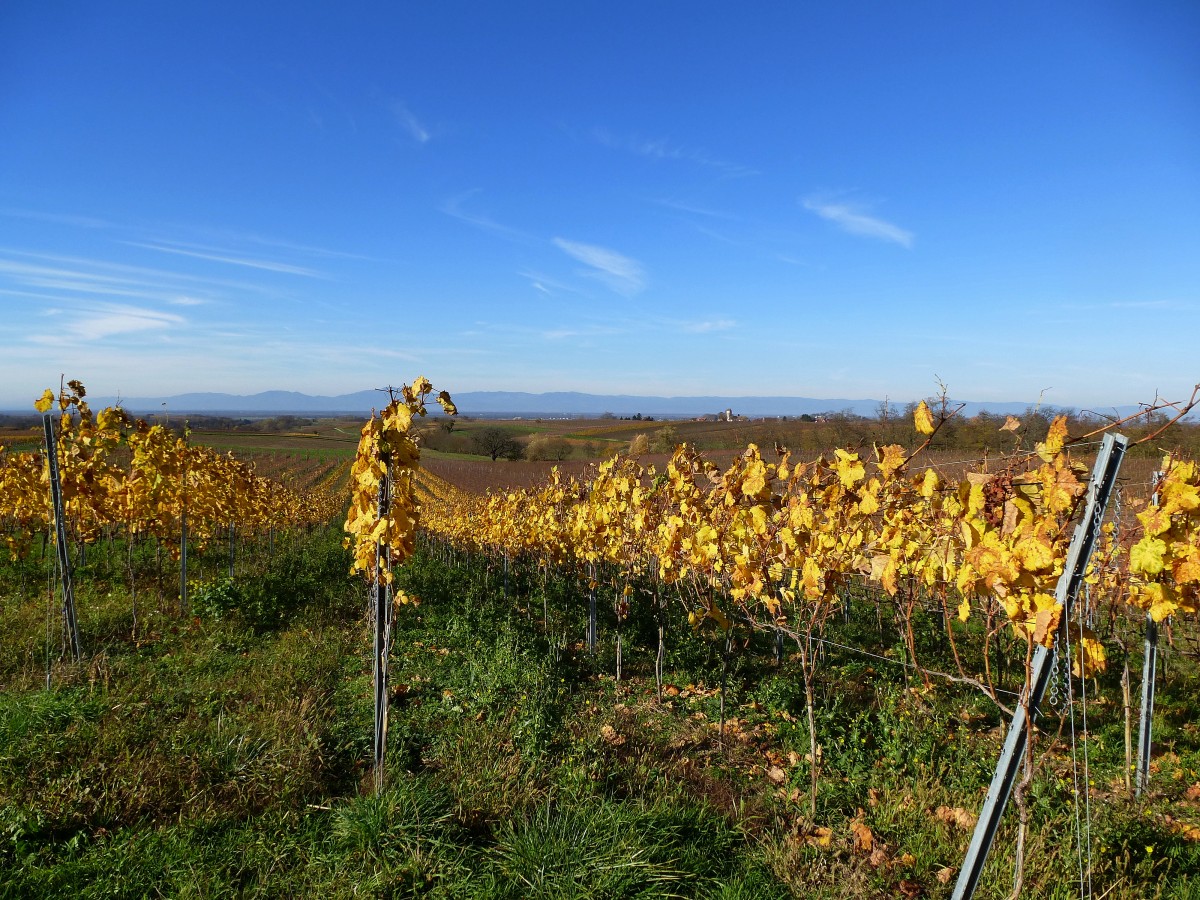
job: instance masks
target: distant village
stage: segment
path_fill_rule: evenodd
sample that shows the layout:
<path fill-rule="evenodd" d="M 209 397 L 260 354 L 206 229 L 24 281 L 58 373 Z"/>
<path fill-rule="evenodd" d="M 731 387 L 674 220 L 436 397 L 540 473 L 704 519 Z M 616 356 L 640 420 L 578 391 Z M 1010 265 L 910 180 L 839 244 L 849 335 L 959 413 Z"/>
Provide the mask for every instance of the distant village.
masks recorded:
<path fill-rule="evenodd" d="M 792 417 L 786 416 L 766 416 L 752 417 L 735 413 L 728 408 L 721 412 L 705 414 L 693 417 L 661 417 L 671 419 L 701 422 L 767 422 L 771 421 L 785 422 L 791 419 L 804 422 L 819 423 L 827 421 L 826 416 L 820 414 L 816 415 L 804 414 Z M 640 412 L 630 416 L 615 417 L 610 414 L 601 418 L 617 418 L 624 421 L 638 421 L 651 422 L 655 421 L 655 416 L 643 416 Z"/>

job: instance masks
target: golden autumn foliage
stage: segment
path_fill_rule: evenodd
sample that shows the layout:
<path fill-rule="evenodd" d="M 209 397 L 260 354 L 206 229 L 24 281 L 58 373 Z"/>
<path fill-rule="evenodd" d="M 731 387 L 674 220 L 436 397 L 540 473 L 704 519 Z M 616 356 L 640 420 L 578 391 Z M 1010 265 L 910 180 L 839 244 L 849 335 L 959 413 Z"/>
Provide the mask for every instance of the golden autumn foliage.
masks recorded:
<path fill-rule="evenodd" d="M 1129 570 L 1131 575 L 1130 602 L 1150 614 L 1156 623 L 1178 612 L 1195 613 L 1200 605 L 1200 471 L 1194 461 L 1181 461 L 1168 456 L 1162 462 L 1163 475 L 1158 484 L 1158 504 L 1148 506 L 1136 515 L 1143 532 L 1129 552 Z"/>
<path fill-rule="evenodd" d="M 420 453 L 418 445 L 410 430 L 413 419 L 427 415 L 425 402 L 434 389 L 427 379 L 419 376 L 411 386 L 404 385 L 380 413 L 371 417 L 363 426 L 356 456 L 351 471 L 351 499 L 344 526 L 348 536 L 345 543 L 352 553 L 351 569 L 387 585 L 392 579 L 392 567 L 403 563 L 412 553 L 421 510 L 414 484 Z M 442 391 L 434 398 L 448 415 L 455 415 L 457 410 L 447 392 Z M 386 478 L 387 483 L 382 505 L 379 491 Z M 386 548 L 387 556 L 379 560 L 379 548 Z"/>
<path fill-rule="evenodd" d="M 909 462 L 900 446 L 874 447 L 874 461 L 845 448 L 808 462 L 795 462 L 786 451 L 769 461 L 752 444 L 722 471 L 694 448 L 681 444 L 661 472 L 625 457 L 600 464 L 591 480 L 565 479 L 556 469 L 544 485 L 473 498 L 422 472 L 425 526 L 461 546 L 530 555 L 554 566 L 609 563 L 628 574 L 652 571 L 666 584 L 688 579 L 701 587 L 689 621 L 730 624 L 708 588 L 725 593 L 752 621 L 783 623 L 803 620 L 816 604 L 832 608 L 852 580 L 870 580 L 892 597 L 933 596 L 964 621 L 990 603 L 998 603 L 1015 637 L 1050 646 L 1063 616 L 1055 592 L 1087 484 L 1086 470 L 1068 458 L 1065 419 L 1058 418 L 1035 454 L 1013 455 L 995 471 L 971 471 L 952 481 L 931 468 L 905 473 Z M 1200 576 L 1197 475 L 1195 464 L 1174 462 L 1161 485 L 1162 505 L 1139 514 L 1146 535 L 1129 547 L 1108 541 L 1102 572 L 1094 562 L 1088 583 L 1125 581 L 1131 600 L 1157 616 L 1195 609 Z M 1104 667 L 1103 645 L 1090 632 L 1082 639 L 1079 660 L 1088 673 Z M 932 429 L 932 418 L 918 408 L 915 425 Z"/>
<path fill-rule="evenodd" d="M 187 432 L 180 436 L 161 426 L 134 419 L 118 406 L 93 413 L 86 400 L 86 391 L 82 383 L 72 380 L 56 395 L 49 389 L 34 403 L 36 410 L 47 414 L 56 402 L 60 410 L 56 439 L 56 451 L 65 513 L 73 534 L 86 544 L 97 540 L 106 528 L 120 528 L 128 534 L 157 536 L 172 555 L 179 553 L 180 523 L 186 510 L 190 539 L 201 544 L 232 524 L 249 531 L 281 530 L 328 520 L 338 502 L 332 490 L 300 496 L 278 482 L 257 475 L 252 467 L 231 456 L 189 442 Z M 26 551 L 30 536 L 51 523 L 48 459 L 43 451 L 0 455 L 0 524 L 7 525 L 4 540 L 11 554 L 19 555 Z"/>

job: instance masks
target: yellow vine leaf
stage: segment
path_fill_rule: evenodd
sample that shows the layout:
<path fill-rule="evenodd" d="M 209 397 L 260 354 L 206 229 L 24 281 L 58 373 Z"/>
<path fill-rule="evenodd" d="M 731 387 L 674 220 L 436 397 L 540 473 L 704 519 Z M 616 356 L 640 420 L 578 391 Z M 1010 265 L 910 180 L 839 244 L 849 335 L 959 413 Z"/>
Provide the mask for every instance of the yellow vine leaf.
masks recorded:
<path fill-rule="evenodd" d="M 931 468 L 926 470 L 919 492 L 920 496 L 926 499 L 930 499 L 938 489 L 940 480 L 935 470 Z"/>
<path fill-rule="evenodd" d="M 1052 645 L 1061 618 L 1062 608 L 1055 596 L 1040 592 L 1034 596 L 1034 621 L 1035 625 L 1032 636 L 1033 640 L 1048 647 Z"/>
<path fill-rule="evenodd" d="M 1130 552 L 1130 572 L 1140 573 L 1148 575 L 1156 575 L 1164 570 L 1164 557 L 1167 552 L 1167 546 L 1164 541 L 1156 537 L 1146 535 L 1134 545 Z"/>
<path fill-rule="evenodd" d="M 1065 415 L 1060 415 L 1053 420 L 1047 435 L 1046 441 L 1036 444 L 1037 453 L 1045 462 L 1051 462 L 1064 446 L 1067 436 L 1067 420 Z"/>
<path fill-rule="evenodd" d="M 914 412 L 914 424 L 917 431 L 924 435 L 929 435 L 933 434 L 935 427 L 931 412 L 926 402 L 922 400 Z"/>
<path fill-rule="evenodd" d="M 54 395 L 51 389 L 46 389 L 41 398 L 34 403 L 35 409 L 41 413 L 45 413 L 49 411 L 53 404 L 54 400 Z"/>
<path fill-rule="evenodd" d="M 1176 477 L 1168 478 L 1162 485 L 1159 492 L 1161 506 L 1167 513 L 1186 512 L 1191 512 L 1200 507 L 1200 488 L 1195 484 L 1187 483 L 1191 473 L 1177 474 L 1173 472 Z M 1177 464 L 1178 469 L 1183 469 L 1185 464 Z M 1190 463 L 1187 468 L 1192 468 Z"/>
<path fill-rule="evenodd" d="M 1090 629 L 1085 626 L 1081 628 L 1082 633 L 1076 645 L 1076 651 L 1072 660 L 1072 672 L 1077 677 L 1091 677 L 1099 672 L 1105 671 L 1107 666 L 1106 651 L 1098 636 Z"/>
<path fill-rule="evenodd" d="M 1131 601 L 1140 608 L 1145 609 L 1156 623 L 1161 622 L 1176 612 L 1179 608 L 1177 593 L 1168 585 L 1160 583 L 1150 583 L 1136 587 Z"/>
<path fill-rule="evenodd" d="M 865 469 L 857 454 L 839 448 L 834 452 L 837 459 L 834 468 L 841 483 L 847 489 L 851 488 L 865 477 Z"/>
<path fill-rule="evenodd" d="M 878 461 L 878 468 L 885 478 L 890 476 L 904 464 L 905 460 L 904 449 L 899 445 L 893 444 L 882 447 L 875 446 L 875 450 Z"/>
<path fill-rule="evenodd" d="M 1200 583 L 1200 547 L 1194 545 L 1186 548 L 1178 548 L 1177 557 L 1173 567 L 1173 576 L 1176 583 L 1182 585 L 1193 583 Z"/>

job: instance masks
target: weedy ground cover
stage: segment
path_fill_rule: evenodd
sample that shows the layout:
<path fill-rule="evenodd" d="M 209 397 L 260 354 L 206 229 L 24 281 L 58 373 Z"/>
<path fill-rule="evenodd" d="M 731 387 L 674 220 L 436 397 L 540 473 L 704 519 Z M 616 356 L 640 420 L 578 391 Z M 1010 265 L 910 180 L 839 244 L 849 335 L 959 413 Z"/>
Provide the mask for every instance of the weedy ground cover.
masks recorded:
<path fill-rule="evenodd" d="M 319 529 L 244 564 L 232 581 L 214 564 L 192 592 L 192 617 L 180 619 L 174 600 L 143 589 L 135 632 L 121 547 L 95 549 L 77 581 L 86 661 L 76 666 L 53 660 L 46 688 L 47 581 L 40 558 L 0 564 L 0 897 L 426 896 L 431 897 L 948 897 L 998 752 L 1003 720 L 996 706 L 969 687 L 924 680 L 904 665 L 904 643 L 886 616 L 864 600 L 831 622 L 815 700 L 819 759 L 811 760 L 803 686 L 792 646 L 776 664 L 769 636 L 735 630 L 734 637 L 682 628 L 669 634 L 662 698 L 653 679 L 654 623 L 625 623 L 623 678 L 615 674 L 615 619 L 607 611 L 595 656 L 582 644 L 587 599 L 579 583 L 514 565 L 506 580 L 495 561 L 423 550 L 401 572 L 402 587 L 422 602 L 401 609 L 395 622 L 387 787 L 376 797 L 369 771 L 372 721 L 364 590 L 351 578 L 338 533 Z M 1074 792 L 1083 758 L 1047 719 L 1030 807 L 1026 897 L 1078 896 L 1077 841 L 1090 850 L 1093 892 L 1115 898 L 1192 897 L 1200 890 L 1200 730 L 1194 721 L 1198 668 L 1181 654 L 1170 655 L 1160 678 L 1152 791 L 1136 802 L 1124 790 L 1124 730 L 1118 664 L 1089 686 L 1087 789 Z M 1011 881 L 1013 824 L 1008 817 L 978 896 L 1005 896 Z M 943 652 L 932 626 L 916 635 L 918 652 L 932 669 Z M 808 810 L 809 771 L 819 765 L 816 814 Z M 1076 837 L 1075 797 L 1090 828 Z"/>

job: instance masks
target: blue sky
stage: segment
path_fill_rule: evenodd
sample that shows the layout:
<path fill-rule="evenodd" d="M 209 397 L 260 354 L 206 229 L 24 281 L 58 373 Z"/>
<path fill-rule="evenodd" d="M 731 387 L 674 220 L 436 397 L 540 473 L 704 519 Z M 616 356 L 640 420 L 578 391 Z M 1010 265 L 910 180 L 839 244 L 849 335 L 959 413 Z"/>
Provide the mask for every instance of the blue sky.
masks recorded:
<path fill-rule="evenodd" d="M 0 406 L 24 407 L 65 372 L 98 394 L 131 397 L 208 390 L 245 394 L 277 388 L 329 395 L 409 381 L 420 373 L 446 389 L 914 398 L 934 393 L 939 377 L 957 398 L 1099 407 L 1187 395 L 1200 373 L 1200 7 L 1193 2 L 724 4 L 688 2 L 459 3 L 52 3 L 6 0 L 0 17 Z"/>

